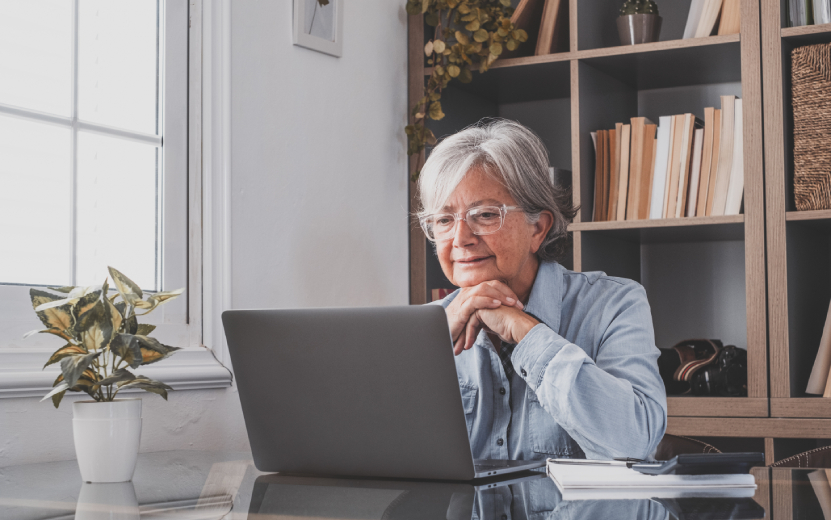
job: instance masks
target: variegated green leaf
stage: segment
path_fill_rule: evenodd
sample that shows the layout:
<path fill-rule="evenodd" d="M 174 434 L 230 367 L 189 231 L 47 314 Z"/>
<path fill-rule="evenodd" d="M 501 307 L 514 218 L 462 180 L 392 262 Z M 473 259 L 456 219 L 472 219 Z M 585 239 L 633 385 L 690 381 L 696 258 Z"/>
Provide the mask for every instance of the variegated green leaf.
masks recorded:
<path fill-rule="evenodd" d="M 117 370 L 110 376 L 98 382 L 95 386 L 106 386 L 111 385 L 122 382 L 130 381 L 135 379 L 136 377 L 130 372 L 125 368 L 122 368 Z"/>
<path fill-rule="evenodd" d="M 85 314 L 94 308 L 96 304 L 100 299 L 101 291 L 92 291 L 79 298 L 72 308 L 72 312 L 77 322 Z"/>
<path fill-rule="evenodd" d="M 142 353 L 139 342 L 134 335 L 127 334 L 116 334 L 110 345 L 110 350 L 123 359 L 131 368 L 135 368 L 142 364 Z"/>
<path fill-rule="evenodd" d="M 142 335 L 146 336 L 153 332 L 156 328 L 156 325 L 148 324 L 138 324 L 136 330 L 134 334 Z"/>
<path fill-rule="evenodd" d="M 134 305 L 137 300 L 141 300 L 143 298 L 143 294 L 138 285 L 113 267 L 108 267 L 110 275 L 117 289 L 123 300 L 129 304 Z"/>
<path fill-rule="evenodd" d="M 157 339 L 146 336 L 136 335 L 133 337 L 136 338 L 141 349 L 142 359 L 142 365 L 151 364 L 171 356 L 176 351 L 181 349 L 177 347 L 173 347 L 161 344 Z"/>
<path fill-rule="evenodd" d="M 141 375 L 137 375 L 134 379 L 124 382 L 117 383 L 119 390 L 126 388 L 138 388 L 161 395 L 167 401 L 167 390 L 171 390 L 173 388 L 161 382 L 153 380 Z"/>
<path fill-rule="evenodd" d="M 84 391 L 92 395 L 93 387 L 97 385 L 101 378 L 98 374 L 91 369 L 86 369 L 73 387 L 69 388 L 69 391 L 77 392 Z M 61 373 L 53 383 L 53 387 L 64 381 L 64 377 Z"/>
<path fill-rule="evenodd" d="M 75 327 L 75 334 L 79 338 L 80 342 L 88 351 L 92 351 L 104 348 L 108 346 L 113 336 L 113 324 L 110 316 L 105 307 L 103 302 L 99 300 L 94 306 L 80 317 Z"/>
<path fill-rule="evenodd" d="M 36 310 L 41 306 L 52 302 L 61 301 L 60 297 L 35 289 L 30 289 L 30 296 L 32 304 L 35 309 L 38 317 L 48 330 L 54 329 L 63 332 L 63 334 L 57 334 L 70 340 L 70 333 L 65 331 L 71 331 L 74 324 L 74 318 L 70 311 L 72 305 L 64 304 L 55 306 L 45 310 Z"/>
<path fill-rule="evenodd" d="M 81 376 L 89 367 L 93 360 L 102 354 L 102 351 L 98 351 L 85 354 L 71 354 L 65 357 L 61 361 L 61 368 L 64 381 L 70 388 L 76 385 Z"/>
<path fill-rule="evenodd" d="M 49 289 L 53 291 L 67 294 L 72 293 L 70 292 L 76 288 L 77 287 L 71 286 L 65 286 L 61 287 L 50 287 Z"/>
<path fill-rule="evenodd" d="M 88 352 L 81 346 L 68 344 L 56 351 L 49 359 L 44 366 L 44 368 L 61 360 L 71 355 L 85 354 Z"/>
<path fill-rule="evenodd" d="M 65 383 L 61 383 L 56 386 L 48 393 L 41 399 L 41 402 L 45 400 L 58 394 L 61 394 L 61 396 L 69 389 L 69 385 Z M 53 402 L 57 408 L 60 402 L 60 398 L 57 403 Z"/>
<path fill-rule="evenodd" d="M 164 302 L 171 300 L 180 295 L 184 292 L 184 288 L 181 288 L 174 291 L 163 292 L 159 292 L 152 295 L 145 300 L 139 300 L 135 302 L 136 307 L 144 310 L 143 315 L 149 314 L 153 310 Z"/>
<path fill-rule="evenodd" d="M 60 407 L 59 406 L 64 396 L 65 396 L 66 390 L 59 392 L 51 396 L 53 404 L 56 409 Z"/>
<path fill-rule="evenodd" d="M 46 333 L 55 335 L 60 337 L 71 342 L 72 338 L 65 332 L 55 328 L 51 328 L 47 329 L 38 329 L 24 333 L 23 340 L 35 334 L 40 333 Z"/>
<path fill-rule="evenodd" d="M 119 310 L 115 307 L 111 301 L 104 297 L 103 301 L 109 317 L 112 327 L 113 333 L 119 332 L 122 326 L 123 321 L 123 317 Z"/>

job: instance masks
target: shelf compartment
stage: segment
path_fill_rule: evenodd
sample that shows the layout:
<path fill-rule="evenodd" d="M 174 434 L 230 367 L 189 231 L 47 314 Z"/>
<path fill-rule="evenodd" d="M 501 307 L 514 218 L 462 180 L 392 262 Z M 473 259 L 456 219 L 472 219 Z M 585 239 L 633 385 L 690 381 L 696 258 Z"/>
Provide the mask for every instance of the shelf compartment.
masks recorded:
<path fill-rule="evenodd" d="M 768 400 L 764 398 L 737 398 L 715 397 L 679 396 L 667 396 L 668 416 L 679 417 L 768 417 Z"/>

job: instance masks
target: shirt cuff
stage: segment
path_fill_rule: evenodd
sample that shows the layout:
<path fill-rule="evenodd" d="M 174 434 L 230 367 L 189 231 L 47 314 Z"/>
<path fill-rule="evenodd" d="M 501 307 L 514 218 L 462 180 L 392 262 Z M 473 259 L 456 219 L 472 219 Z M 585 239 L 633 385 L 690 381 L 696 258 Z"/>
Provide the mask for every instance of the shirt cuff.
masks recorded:
<path fill-rule="evenodd" d="M 517 345 L 512 353 L 511 360 L 516 373 L 520 374 L 534 392 L 542 380 L 546 368 L 549 363 L 569 342 L 544 324 L 540 323 L 533 328 L 528 333 Z"/>

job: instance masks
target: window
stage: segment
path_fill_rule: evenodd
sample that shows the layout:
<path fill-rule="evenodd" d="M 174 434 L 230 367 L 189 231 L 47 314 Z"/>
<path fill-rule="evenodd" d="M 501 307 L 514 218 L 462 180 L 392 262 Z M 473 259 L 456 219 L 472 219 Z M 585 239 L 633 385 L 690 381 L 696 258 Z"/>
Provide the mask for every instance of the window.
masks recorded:
<path fill-rule="evenodd" d="M 30 286 L 101 285 L 111 264 L 149 291 L 187 287 L 186 295 L 160 308 L 146 320 L 158 326 L 155 335 L 166 344 L 194 347 L 201 343 L 201 287 L 188 286 L 189 275 L 202 268 L 200 255 L 189 255 L 188 236 L 199 235 L 200 207 L 189 202 L 188 141 L 188 88 L 200 87 L 199 64 L 192 84 L 188 81 L 189 1 L 179 0 L 0 0 L 0 357 L 9 354 L 37 356 L 37 361 L 58 348 L 54 337 L 39 334 L 22 341 L 23 333 L 41 327 L 30 305 L 28 293 Z M 5 363 L 6 367 L 18 365 L 28 370 L 29 361 Z M 4 377 L 0 372 L 0 396 Z"/>

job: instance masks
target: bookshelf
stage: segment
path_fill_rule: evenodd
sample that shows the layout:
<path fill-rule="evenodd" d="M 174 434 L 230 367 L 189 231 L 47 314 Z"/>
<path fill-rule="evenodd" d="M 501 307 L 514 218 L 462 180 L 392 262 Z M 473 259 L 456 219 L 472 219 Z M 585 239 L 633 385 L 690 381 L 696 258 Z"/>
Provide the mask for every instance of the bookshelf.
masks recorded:
<path fill-rule="evenodd" d="M 430 125 L 437 137 L 452 133 L 489 115 L 514 118 L 539 133 L 549 150 L 552 166 L 571 170 L 572 199 L 583 207 L 571 227 L 574 247 L 562 264 L 577 271 L 603 270 L 609 274 L 635 279 L 645 286 L 652 307 L 657 343 L 663 349 L 690 337 L 711 337 L 748 349 L 748 398 L 669 397 L 668 433 L 758 443 L 770 458 L 787 456 L 816 439 L 831 439 L 831 403 L 790 393 L 791 380 L 802 376 L 788 347 L 787 302 L 815 288 L 804 278 L 806 266 L 794 265 L 789 269 L 799 271 L 788 285 L 786 262 L 788 249 L 807 250 L 812 236 L 823 236 L 822 252 L 810 262 L 823 266 L 821 321 L 831 296 L 831 211 L 797 215 L 786 210 L 786 184 L 782 60 L 786 47 L 805 41 L 831 41 L 831 26 L 783 29 L 780 20 L 782 0 L 742 0 L 741 34 L 681 40 L 691 0 L 658 2 L 663 22 L 660 42 L 620 47 L 614 24 L 619 0 L 569 1 L 569 48 L 556 54 L 503 59 L 468 85 L 452 85 L 443 94 L 446 118 Z M 720 107 L 719 95 L 734 94 L 743 98 L 745 193 L 742 215 L 614 222 L 591 222 L 594 175 L 594 154 L 590 132 L 643 115 L 657 122 L 659 116 L 691 112 L 702 118 L 705 106 Z M 417 225 L 411 231 L 411 304 L 426 303 L 429 288 L 450 287 Z M 425 29 L 419 17 L 410 17 L 410 101 L 416 101 L 426 72 L 422 51 Z M 816 318 L 793 314 L 797 324 Z M 414 209 L 415 185 L 411 185 Z"/>
<path fill-rule="evenodd" d="M 769 341 L 770 357 L 771 416 L 819 419 L 831 419 L 831 399 L 806 395 L 805 390 L 818 347 L 831 295 L 831 210 L 796 211 L 793 196 L 793 115 L 791 105 L 790 53 L 794 48 L 810 44 L 831 42 L 831 24 L 786 27 L 787 0 L 761 0 L 764 73 L 764 128 L 766 175 L 766 201 L 768 273 L 768 304 L 770 319 Z M 827 425 L 823 437 L 830 438 Z"/>

